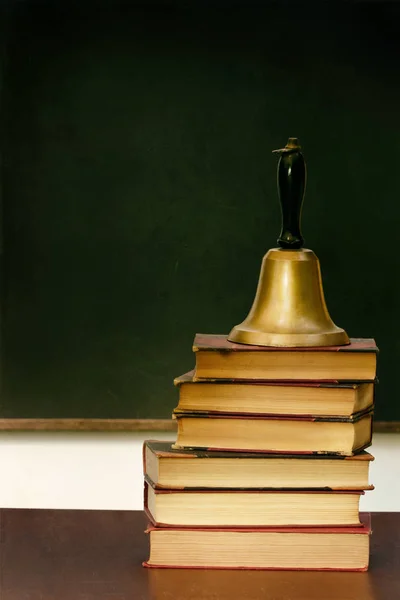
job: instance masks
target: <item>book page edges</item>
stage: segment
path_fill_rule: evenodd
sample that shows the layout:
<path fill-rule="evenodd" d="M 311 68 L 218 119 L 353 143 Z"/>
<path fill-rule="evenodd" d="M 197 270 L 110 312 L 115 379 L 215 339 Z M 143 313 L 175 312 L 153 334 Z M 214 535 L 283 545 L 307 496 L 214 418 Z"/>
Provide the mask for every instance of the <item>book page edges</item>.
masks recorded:
<path fill-rule="evenodd" d="M 306 534 L 310 533 L 315 534 L 350 534 L 369 535 L 371 532 L 371 522 L 370 513 L 360 513 L 360 520 L 361 526 L 339 526 L 329 527 L 325 526 L 319 527 L 306 527 L 302 526 L 296 527 L 279 526 L 257 527 L 215 527 L 211 528 L 207 527 L 181 526 L 168 527 L 168 532 L 172 529 L 176 531 L 202 531 L 211 533 L 220 532 L 239 532 L 242 534 L 259 532 L 268 533 L 287 533 Z M 153 531 L 164 531 L 165 527 L 157 527 L 149 523 L 145 533 L 150 533 Z"/>

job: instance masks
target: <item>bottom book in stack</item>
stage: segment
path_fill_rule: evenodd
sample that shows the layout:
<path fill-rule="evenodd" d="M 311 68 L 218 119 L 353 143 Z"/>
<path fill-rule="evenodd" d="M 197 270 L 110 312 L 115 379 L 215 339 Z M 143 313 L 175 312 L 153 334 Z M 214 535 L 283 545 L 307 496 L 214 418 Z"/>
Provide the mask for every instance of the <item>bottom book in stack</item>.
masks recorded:
<path fill-rule="evenodd" d="M 364 570 L 368 569 L 370 524 L 368 515 L 359 515 L 359 500 L 364 491 L 373 487 L 369 483 L 369 465 L 373 457 L 365 451 L 355 456 L 281 455 L 253 453 L 213 452 L 176 449 L 168 442 L 147 441 L 144 445 L 145 510 L 149 520 L 150 556 L 144 565 L 149 567 L 202 568 Z"/>

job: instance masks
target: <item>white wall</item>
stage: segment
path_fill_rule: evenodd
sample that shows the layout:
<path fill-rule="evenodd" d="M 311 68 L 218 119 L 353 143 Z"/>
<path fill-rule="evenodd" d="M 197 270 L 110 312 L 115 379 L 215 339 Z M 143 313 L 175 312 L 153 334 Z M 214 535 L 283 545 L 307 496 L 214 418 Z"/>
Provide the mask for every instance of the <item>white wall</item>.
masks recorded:
<path fill-rule="evenodd" d="M 121 509 L 142 510 L 143 481 L 141 452 L 143 439 L 173 439 L 175 434 L 145 433 L 69 433 L 1 432 L 0 437 L 0 507 L 29 508 Z M 376 489 L 367 493 L 361 499 L 361 511 L 400 511 L 400 434 L 375 434 L 371 452 L 376 458 L 371 467 L 371 482 Z"/>

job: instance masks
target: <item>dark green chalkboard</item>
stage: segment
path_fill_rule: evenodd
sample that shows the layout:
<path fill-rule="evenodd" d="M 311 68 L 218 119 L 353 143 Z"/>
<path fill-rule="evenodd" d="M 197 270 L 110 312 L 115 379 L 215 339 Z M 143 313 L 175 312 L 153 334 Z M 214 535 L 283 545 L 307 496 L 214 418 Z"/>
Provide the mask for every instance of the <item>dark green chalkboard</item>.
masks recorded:
<path fill-rule="evenodd" d="M 2 168 L 4 257 L 2 295 L 2 417 L 167 418 L 177 401 L 172 379 L 193 366 L 192 343 L 195 332 L 224 333 L 245 317 L 253 299 L 263 253 L 275 245 L 281 222 L 276 191 L 276 159 L 270 152 L 286 143 L 288 136 L 300 137 L 308 167 L 308 182 L 303 215 L 303 236 L 321 261 L 325 294 L 332 319 L 354 337 L 375 337 L 381 350 L 376 415 L 377 420 L 400 420 L 396 388 L 400 349 L 399 320 L 400 132 L 399 35 L 400 5 L 396 3 L 170 2 L 32 2 L 8 1 L 2 70 Z"/>

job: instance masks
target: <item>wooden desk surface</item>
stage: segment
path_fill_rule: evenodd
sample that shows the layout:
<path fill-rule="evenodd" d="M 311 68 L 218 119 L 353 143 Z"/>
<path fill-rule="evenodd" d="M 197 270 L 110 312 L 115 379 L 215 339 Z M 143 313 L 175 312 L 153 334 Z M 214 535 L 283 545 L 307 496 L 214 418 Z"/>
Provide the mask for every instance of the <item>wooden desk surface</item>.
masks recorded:
<path fill-rule="evenodd" d="M 148 556 L 147 536 L 143 533 L 146 520 L 141 512 L 113 511 L 31 510 L 1 509 L 0 515 L 0 600 L 245 600 L 395 600 L 400 597 L 400 513 L 373 513 L 373 527 L 371 565 L 369 573 L 239 571 L 167 570 L 144 569 L 140 562 Z"/>

